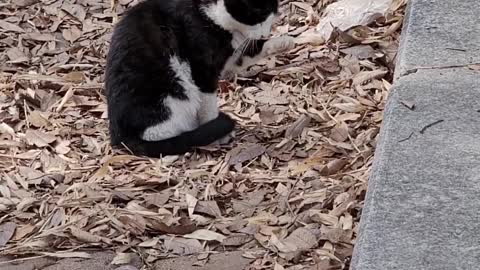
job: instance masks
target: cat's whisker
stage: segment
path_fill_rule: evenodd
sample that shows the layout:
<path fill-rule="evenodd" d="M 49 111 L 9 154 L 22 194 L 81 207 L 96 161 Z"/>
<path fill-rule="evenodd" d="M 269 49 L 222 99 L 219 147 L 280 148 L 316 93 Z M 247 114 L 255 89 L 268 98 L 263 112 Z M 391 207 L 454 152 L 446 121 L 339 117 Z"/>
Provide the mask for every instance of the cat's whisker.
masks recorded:
<path fill-rule="evenodd" d="M 251 39 L 246 39 L 245 43 L 244 41 L 245 45 L 242 51 L 241 56 L 244 56 L 246 51 L 250 48 L 251 44 L 254 41 Z"/>

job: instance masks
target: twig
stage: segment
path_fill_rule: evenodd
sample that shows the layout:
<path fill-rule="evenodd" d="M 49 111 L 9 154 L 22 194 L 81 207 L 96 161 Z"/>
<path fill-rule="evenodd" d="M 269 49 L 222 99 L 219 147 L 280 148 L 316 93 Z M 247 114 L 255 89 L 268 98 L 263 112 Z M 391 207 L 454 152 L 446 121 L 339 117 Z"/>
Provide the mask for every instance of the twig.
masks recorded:
<path fill-rule="evenodd" d="M 443 118 L 442 120 L 439 120 L 427 125 L 420 130 L 420 134 L 424 134 L 426 130 L 440 123 L 444 122 Z"/>
<path fill-rule="evenodd" d="M 447 50 L 457 51 L 466 52 L 467 50 L 466 49 L 452 48 L 444 48 Z"/>
<path fill-rule="evenodd" d="M 409 136 L 406 138 L 399 141 L 397 142 L 403 142 L 407 141 L 412 138 L 412 137 L 414 134 L 414 132 L 411 132 Z"/>

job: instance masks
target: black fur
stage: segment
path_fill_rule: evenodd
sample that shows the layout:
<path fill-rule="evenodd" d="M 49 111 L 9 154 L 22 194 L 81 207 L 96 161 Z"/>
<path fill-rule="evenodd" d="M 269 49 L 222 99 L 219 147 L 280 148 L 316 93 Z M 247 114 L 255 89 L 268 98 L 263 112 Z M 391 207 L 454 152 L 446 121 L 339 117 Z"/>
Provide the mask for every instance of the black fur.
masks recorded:
<path fill-rule="evenodd" d="M 169 57 L 174 54 L 180 58 L 187 60 L 190 65 L 194 82 L 203 93 L 216 93 L 218 79 L 227 59 L 235 52 L 231 45 L 232 34 L 216 25 L 200 11 L 200 6 L 216 0 L 147 0 L 138 4 L 126 13 L 122 20 L 115 27 L 107 59 L 106 84 L 111 143 L 114 148 L 123 144 L 135 154 L 156 157 L 161 155 L 182 154 L 191 150 L 196 146 L 205 146 L 229 134 L 234 128 L 235 122 L 223 112 L 217 118 L 201 126 L 197 129 L 167 140 L 151 142 L 140 139 L 145 129 L 169 119 L 171 115 L 170 109 L 163 105 L 163 100 L 168 96 L 183 100 L 187 99 L 184 88 L 178 83 L 169 65 Z M 239 21 L 252 24 L 262 20 L 267 16 L 265 10 L 276 9 L 278 4 L 276 0 L 225 0 L 226 7 Z M 269 2 L 276 3 L 263 7 L 257 2 Z M 263 45 L 262 41 L 255 51 Z"/>
<path fill-rule="evenodd" d="M 158 157 L 159 153 L 166 155 L 179 155 L 191 151 L 193 147 L 206 146 L 232 131 L 234 127 L 234 122 L 227 115 L 220 111 L 218 118 L 199 127 L 195 130 L 183 133 L 180 135 L 166 140 L 150 142 L 142 140 L 137 137 L 130 137 L 123 143 L 138 155 L 143 155 L 153 157 Z"/>

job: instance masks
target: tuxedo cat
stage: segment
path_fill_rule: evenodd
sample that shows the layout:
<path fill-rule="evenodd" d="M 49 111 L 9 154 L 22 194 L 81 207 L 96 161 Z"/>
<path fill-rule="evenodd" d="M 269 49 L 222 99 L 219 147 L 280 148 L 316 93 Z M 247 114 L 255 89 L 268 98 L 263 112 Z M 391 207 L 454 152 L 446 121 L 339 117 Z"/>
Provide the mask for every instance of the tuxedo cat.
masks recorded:
<path fill-rule="evenodd" d="M 146 0 L 131 8 L 115 27 L 107 59 L 106 77 L 105 84 L 107 97 L 111 145 L 115 147 L 124 146 L 137 155 L 156 157 L 163 155 L 177 155 L 191 151 L 194 147 L 205 146 L 215 142 L 229 135 L 235 127 L 235 121 L 218 109 L 216 91 L 219 77 L 249 65 L 259 58 L 293 48 L 293 38 L 281 37 L 267 40 L 278 8 L 278 0 Z"/>

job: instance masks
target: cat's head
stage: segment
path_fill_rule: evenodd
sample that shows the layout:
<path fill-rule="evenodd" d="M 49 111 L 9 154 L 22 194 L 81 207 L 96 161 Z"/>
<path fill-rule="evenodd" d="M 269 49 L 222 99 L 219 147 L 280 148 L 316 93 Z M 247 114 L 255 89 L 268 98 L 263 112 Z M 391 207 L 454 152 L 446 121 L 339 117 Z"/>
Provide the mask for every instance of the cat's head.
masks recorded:
<path fill-rule="evenodd" d="M 258 39 L 267 37 L 270 33 L 274 19 L 278 11 L 278 0 L 204 0 L 201 8 L 206 15 L 218 25 L 224 29 L 232 33 L 236 32 L 241 33 L 244 37 L 252 39 Z"/>

